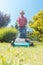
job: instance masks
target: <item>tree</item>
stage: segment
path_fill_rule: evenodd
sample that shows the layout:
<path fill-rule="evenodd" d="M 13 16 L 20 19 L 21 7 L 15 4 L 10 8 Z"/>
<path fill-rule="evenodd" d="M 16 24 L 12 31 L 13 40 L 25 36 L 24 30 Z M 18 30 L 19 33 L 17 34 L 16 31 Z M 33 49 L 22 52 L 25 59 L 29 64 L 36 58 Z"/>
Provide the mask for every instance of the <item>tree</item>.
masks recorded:
<path fill-rule="evenodd" d="M 10 15 L 6 14 L 3 14 L 0 10 L 0 28 L 3 27 L 7 26 L 10 21 Z"/>
<path fill-rule="evenodd" d="M 35 32 L 32 33 L 35 33 L 36 36 L 40 38 L 43 38 L 43 10 L 42 10 L 39 12 L 34 16 L 33 17 L 33 21 L 34 22 L 30 23 L 30 27 L 34 29 Z M 39 34 L 38 36 L 36 33 L 37 31 Z"/>
<path fill-rule="evenodd" d="M 15 27 L 18 31 L 18 23 L 16 21 L 15 26 Z"/>

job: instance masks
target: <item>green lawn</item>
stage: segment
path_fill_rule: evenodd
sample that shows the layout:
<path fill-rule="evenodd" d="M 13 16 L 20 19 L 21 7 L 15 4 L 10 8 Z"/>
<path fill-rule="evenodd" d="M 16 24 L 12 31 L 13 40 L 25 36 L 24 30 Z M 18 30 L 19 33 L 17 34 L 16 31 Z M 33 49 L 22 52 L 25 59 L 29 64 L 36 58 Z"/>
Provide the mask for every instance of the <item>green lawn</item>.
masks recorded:
<path fill-rule="evenodd" d="M 0 43 L 0 65 L 43 65 L 43 44 L 38 42 L 34 42 L 35 46 L 33 47 L 14 47 L 12 46 L 8 43 Z"/>

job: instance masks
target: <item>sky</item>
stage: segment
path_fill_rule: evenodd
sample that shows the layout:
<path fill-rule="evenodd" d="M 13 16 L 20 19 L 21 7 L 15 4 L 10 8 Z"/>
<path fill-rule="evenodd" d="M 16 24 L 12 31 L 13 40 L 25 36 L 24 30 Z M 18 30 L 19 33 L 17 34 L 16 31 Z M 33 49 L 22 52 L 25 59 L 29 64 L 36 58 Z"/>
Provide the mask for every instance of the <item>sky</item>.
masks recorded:
<path fill-rule="evenodd" d="M 25 17 L 27 17 L 27 20 L 31 20 L 32 17 L 38 12 L 43 9 L 43 0 L 0 0 L 0 11 L 4 12 L 5 13 L 10 14 L 11 18 L 11 20 L 9 26 L 11 25 L 15 25 L 15 23 L 17 19 L 20 15 L 19 12 L 22 10 L 24 10 L 25 14 Z"/>

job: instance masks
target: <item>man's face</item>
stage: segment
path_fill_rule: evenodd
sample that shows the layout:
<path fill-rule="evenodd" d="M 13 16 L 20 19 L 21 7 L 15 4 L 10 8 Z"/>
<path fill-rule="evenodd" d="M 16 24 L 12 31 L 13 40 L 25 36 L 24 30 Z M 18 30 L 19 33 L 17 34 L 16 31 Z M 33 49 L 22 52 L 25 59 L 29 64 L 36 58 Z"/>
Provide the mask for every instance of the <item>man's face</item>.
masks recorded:
<path fill-rule="evenodd" d="M 25 14 L 21 14 L 21 17 L 25 16 L 23 15 Z"/>

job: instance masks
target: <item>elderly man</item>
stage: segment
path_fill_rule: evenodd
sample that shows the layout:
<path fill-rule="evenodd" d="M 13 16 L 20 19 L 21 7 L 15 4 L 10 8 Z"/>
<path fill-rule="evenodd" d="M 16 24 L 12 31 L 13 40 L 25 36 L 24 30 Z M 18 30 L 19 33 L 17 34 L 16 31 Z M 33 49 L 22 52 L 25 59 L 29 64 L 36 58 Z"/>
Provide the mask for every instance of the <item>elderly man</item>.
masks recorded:
<path fill-rule="evenodd" d="M 20 13 L 20 17 L 17 19 L 18 27 L 20 35 L 20 38 L 26 38 L 26 28 L 27 20 L 25 16 L 24 18 L 24 13 L 25 15 L 24 11 L 21 11 Z"/>

